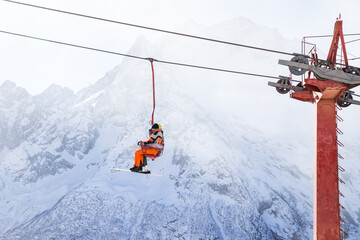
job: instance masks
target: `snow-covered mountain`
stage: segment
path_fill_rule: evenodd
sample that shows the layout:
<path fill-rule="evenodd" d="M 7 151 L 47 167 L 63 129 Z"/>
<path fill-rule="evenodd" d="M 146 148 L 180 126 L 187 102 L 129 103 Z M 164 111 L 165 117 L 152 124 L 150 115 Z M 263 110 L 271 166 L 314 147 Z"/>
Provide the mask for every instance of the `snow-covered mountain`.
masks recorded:
<path fill-rule="evenodd" d="M 53 85 L 40 95 L 32 96 L 9 80 L 0 86 L 0 239 L 293 239 L 312 239 L 313 172 L 313 106 L 292 100 L 269 87 L 265 79 L 182 68 L 155 63 L 157 104 L 155 120 L 163 125 L 166 145 L 164 155 L 148 165 L 152 171 L 164 175 L 159 177 L 123 172 L 112 172 L 111 167 L 129 168 L 133 163 L 133 151 L 130 147 L 140 140 L 145 140 L 152 109 L 151 72 L 149 63 L 126 58 L 121 64 L 110 71 L 96 83 L 75 94 L 69 89 Z M 129 53 L 163 59 L 273 75 L 288 74 L 287 70 L 276 65 L 279 56 L 237 48 L 168 36 L 152 44 L 141 36 Z M 360 164 L 356 160 L 359 150 L 355 131 L 346 126 L 355 123 L 359 110 L 352 106 L 352 112 L 344 109 L 345 127 L 342 139 L 346 146 L 341 153 L 346 159 L 341 165 L 347 170 L 341 177 L 347 182 L 340 190 L 347 197 L 341 200 L 347 211 L 341 214 L 347 224 L 344 228 L 349 234 L 348 239 L 357 239 L 360 234 L 360 178 Z M 233 36 L 227 40 L 292 52 L 297 50 L 298 43 L 283 39 L 277 30 L 259 26 L 246 19 L 240 19 L 206 28 L 189 22 L 182 31 L 223 39 L 227 36 Z"/>

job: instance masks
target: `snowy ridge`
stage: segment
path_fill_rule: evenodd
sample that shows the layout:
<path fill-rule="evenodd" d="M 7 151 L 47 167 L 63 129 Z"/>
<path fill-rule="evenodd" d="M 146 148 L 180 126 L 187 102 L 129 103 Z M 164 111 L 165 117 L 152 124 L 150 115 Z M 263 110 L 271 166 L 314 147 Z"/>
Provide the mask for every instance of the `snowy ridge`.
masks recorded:
<path fill-rule="evenodd" d="M 165 146 L 164 155 L 148 165 L 152 171 L 164 175 L 160 178 L 125 172 L 111 172 L 110 167 L 128 168 L 132 166 L 134 152 L 130 147 L 140 140 L 145 140 L 152 108 L 151 71 L 148 62 L 126 59 L 96 83 L 74 95 L 71 91 L 54 85 L 40 95 L 32 96 L 9 81 L 0 86 L 0 114 L 5 117 L 0 120 L 0 239 L 237 239 L 288 239 L 295 240 L 312 239 L 313 133 L 313 107 L 309 104 L 300 103 L 278 94 L 257 78 L 221 74 L 199 70 L 178 68 L 155 63 L 157 102 L 155 119 L 164 126 Z M 219 65 L 276 75 L 288 70 L 277 68 L 277 57 L 225 47 L 167 37 L 152 45 L 141 36 L 130 51 L 146 56 L 196 63 Z M 359 153 L 358 146 L 352 141 L 344 139 L 346 146 L 341 154 L 349 161 L 342 164 L 347 171 L 343 177 L 347 184 L 341 191 L 347 196 L 343 204 L 349 210 L 342 216 L 348 224 L 345 229 L 353 240 L 359 236 L 360 204 L 357 200 L 360 192 L 360 179 L 356 177 L 360 172 L 360 164 L 354 160 Z M 243 42 L 261 41 L 258 36 L 270 36 L 266 42 L 273 48 L 293 51 L 296 44 L 281 38 L 276 31 L 259 26 L 243 18 L 208 28 L 200 26 L 193 30 L 221 39 L 224 34 L 233 31 L 234 41 Z M 346 119 L 357 119 L 345 112 Z M 17 140 L 9 141 L 10 135 Z M 213 55 L 208 57 L 209 48 Z"/>
<path fill-rule="evenodd" d="M 75 108 L 76 108 L 85 103 L 95 99 L 101 95 L 104 91 L 105 90 L 102 90 L 90 96 L 84 100 L 79 103 L 77 103 L 77 104 L 72 107 Z M 96 105 L 96 103 L 94 103 L 90 106 L 95 107 Z"/>

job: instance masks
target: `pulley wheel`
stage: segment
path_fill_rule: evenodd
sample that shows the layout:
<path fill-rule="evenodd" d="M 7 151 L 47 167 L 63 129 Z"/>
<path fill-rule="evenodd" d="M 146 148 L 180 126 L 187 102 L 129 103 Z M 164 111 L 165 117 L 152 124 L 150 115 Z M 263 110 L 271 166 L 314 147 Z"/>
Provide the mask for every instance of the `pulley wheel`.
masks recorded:
<path fill-rule="evenodd" d="M 277 92 L 279 92 L 281 94 L 285 94 L 289 92 L 290 90 L 291 89 L 287 88 L 276 87 Z M 276 82 L 282 84 L 286 84 L 288 85 L 290 84 L 289 80 L 287 80 L 281 79 Z"/>
<path fill-rule="evenodd" d="M 353 75 L 360 76 L 360 69 L 358 68 L 353 67 L 349 67 L 345 69 L 344 68 L 344 72 L 348 73 Z"/>
<path fill-rule="evenodd" d="M 352 104 L 346 100 L 353 99 L 352 96 L 349 92 L 345 92 L 344 95 L 337 100 L 337 103 L 339 106 L 344 108 L 349 106 Z"/>
<path fill-rule="evenodd" d="M 334 67 L 332 63 L 328 61 L 322 60 L 320 60 L 316 66 L 317 67 L 325 69 L 332 69 L 330 70 L 334 69 Z M 315 76 L 318 80 L 322 81 L 324 81 L 328 80 L 328 79 L 320 77 L 320 76 L 314 73 Z"/>
<path fill-rule="evenodd" d="M 292 74 L 297 75 L 301 75 L 303 74 L 308 70 L 300 68 L 292 66 L 289 66 L 289 69 Z M 307 58 L 306 58 L 303 56 L 298 55 L 298 56 L 293 57 L 291 60 L 292 62 L 296 62 L 308 65 L 309 64 Z"/>
<path fill-rule="evenodd" d="M 343 70 L 346 73 L 357 76 L 360 76 L 360 69 L 355 67 L 349 67 Z M 353 87 L 357 86 L 356 84 L 352 84 L 344 83 L 346 86 Z"/>

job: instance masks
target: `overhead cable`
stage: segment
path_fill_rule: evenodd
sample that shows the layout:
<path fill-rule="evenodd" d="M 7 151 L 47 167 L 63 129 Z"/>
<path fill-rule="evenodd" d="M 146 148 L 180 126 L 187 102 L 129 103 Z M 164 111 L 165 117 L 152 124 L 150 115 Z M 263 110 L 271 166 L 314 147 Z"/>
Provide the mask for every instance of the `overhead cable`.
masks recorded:
<path fill-rule="evenodd" d="M 202 66 L 190 64 L 175 62 L 156 59 L 151 58 L 147 58 L 134 55 L 127 54 L 111 51 L 95 48 L 69 43 L 54 40 L 37 37 L 23 34 L 6 31 L 0 30 L 0 33 L 16 36 L 21 37 L 33 39 L 58 44 L 74 47 L 83 49 L 88 50 L 100 52 L 110 54 L 117 55 L 130 58 L 134 58 L 136 59 L 149 61 L 150 60 L 161 63 L 194 68 L 223 72 L 231 73 L 236 74 L 246 75 L 259 77 L 276 79 L 280 79 L 281 78 L 267 75 L 251 73 L 232 70 Z"/>
<path fill-rule="evenodd" d="M 198 39 L 208 41 L 224 44 L 247 48 L 275 53 L 294 56 L 294 53 L 285 52 L 281 51 L 264 48 L 247 45 L 231 42 L 215 39 L 198 36 L 172 31 L 155 28 L 129 23 L 112 20 L 83 14 L 66 11 L 37 5 L 15 1 L 9 0 L 1 0 L 3 1 L 16 4 L 32 7 L 45 10 L 66 14 L 97 20 L 107 22 L 124 25 L 132 27 L 140 28 L 149 30 L 154 31 L 166 33 L 180 36 Z"/>
<path fill-rule="evenodd" d="M 360 41 L 360 39 L 354 39 L 356 40 L 352 40 L 344 43 L 346 44 L 358 41 Z"/>
<path fill-rule="evenodd" d="M 118 55 L 126 57 L 135 58 L 143 60 L 146 60 L 146 58 L 144 58 L 132 55 L 115 52 L 106 50 L 103 50 L 95 48 L 78 45 L 69 43 L 61 42 L 59 41 L 42 38 L 28 35 L 17 33 L 6 31 L 0 30 L 0 33 L 2 33 L 16 36 L 21 37 L 27 38 L 44 41 L 59 44 L 74 47 L 80 48 L 88 50 L 96 51 L 105 53 Z"/>

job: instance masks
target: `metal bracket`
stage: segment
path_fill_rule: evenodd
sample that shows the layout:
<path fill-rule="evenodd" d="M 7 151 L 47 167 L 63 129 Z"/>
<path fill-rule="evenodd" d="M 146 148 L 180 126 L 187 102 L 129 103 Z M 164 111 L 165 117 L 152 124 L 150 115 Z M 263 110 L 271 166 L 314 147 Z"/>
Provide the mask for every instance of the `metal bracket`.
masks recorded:
<path fill-rule="evenodd" d="M 269 80 L 268 85 L 276 88 L 282 88 L 292 90 L 296 92 L 300 92 L 306 90 L 305 88 L 297 86 L 293 86 L 292 84 L 291 89 L 289 84 L 278 83 L 276 82 L 270 82 Z M 280 76 L 280 79 L 286 78 L 290 79 L 288 77 L 284 77 Z"/>
<path fill-rule="evenodd" d="M 316 67 L 311 65 L 302 64 L 302 63 L 295 62 L 284 60 L 279 60 L 279 64 L 287 66 L 291 66 L 303 69 L 309 70 L 313 72 L 322 78 L 330 80 L 347 84 L 356 85 L 360 85 L 360 76 L 355 75 L 347 73 L 341 70 L 336 69 L 334 70 L 323 68 Z"/>

